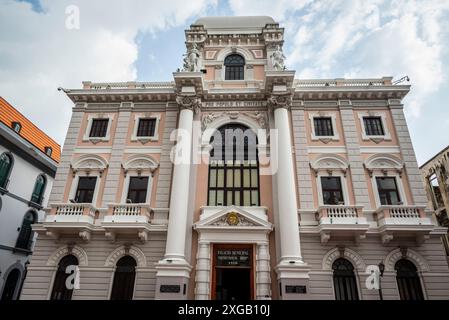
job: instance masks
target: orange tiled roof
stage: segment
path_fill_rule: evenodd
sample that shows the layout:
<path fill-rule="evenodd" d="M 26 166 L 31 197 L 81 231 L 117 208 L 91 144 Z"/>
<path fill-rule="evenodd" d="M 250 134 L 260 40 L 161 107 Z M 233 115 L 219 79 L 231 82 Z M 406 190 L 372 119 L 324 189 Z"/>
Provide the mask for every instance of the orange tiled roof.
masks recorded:
<path fill-rule="evenodd" d="M 19 135 L 35 146 L 45 154 L 45 147 L 51 147 L 52 151 L 51 158 L 57 162 L 59 162 L 61 152 L 60 145 L 41 130 L 28 119 L 24 116 L 11 105 L 4 99 L 0 96 L 0 121 L 12 129 L 12 122 L 19 122 L 22 128 L 21 129 Z"/>

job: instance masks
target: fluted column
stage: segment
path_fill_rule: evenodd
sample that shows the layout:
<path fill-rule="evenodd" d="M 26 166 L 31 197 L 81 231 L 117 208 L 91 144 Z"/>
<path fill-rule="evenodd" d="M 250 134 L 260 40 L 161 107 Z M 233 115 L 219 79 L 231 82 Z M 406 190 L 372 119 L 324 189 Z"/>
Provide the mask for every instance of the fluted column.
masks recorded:
<path fill-rule="evenodd" d="M 207 300 L 211 298 L 209 297 L 210 291 L 210 274 L 211 270 L 210 243 L 200 242 L 197 255 L 196 274 L 195 283 L 196 283 L 195 294 L 195 300 Z"/>
<path fill-rule="evenodd" d="M 271 289 L 270 264 L 270 258 L 269 254 L 268 243 L 261 243 L 257 245 L 256 262 L 256 290 L 257 288 L 256 299 L 259 300 L 268 300 L 272 298 Z"/>

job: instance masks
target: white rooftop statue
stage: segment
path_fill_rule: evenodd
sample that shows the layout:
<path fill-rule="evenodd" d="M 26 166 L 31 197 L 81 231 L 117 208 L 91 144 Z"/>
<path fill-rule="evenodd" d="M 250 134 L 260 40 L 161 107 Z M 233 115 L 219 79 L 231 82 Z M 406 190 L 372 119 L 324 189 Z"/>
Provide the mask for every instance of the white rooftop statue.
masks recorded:
<path fill-rule="evenodd" d="M 251 29 L 260 29 L 265 28 L 266 24 L 270 24 L 277 23 L 271 17 L 267 16 L 223 16 L 219 17 L 207 17 L 199 18 L 193 25 L 203 25 L 205 29 L 242 29 L 246 28 Z"/>

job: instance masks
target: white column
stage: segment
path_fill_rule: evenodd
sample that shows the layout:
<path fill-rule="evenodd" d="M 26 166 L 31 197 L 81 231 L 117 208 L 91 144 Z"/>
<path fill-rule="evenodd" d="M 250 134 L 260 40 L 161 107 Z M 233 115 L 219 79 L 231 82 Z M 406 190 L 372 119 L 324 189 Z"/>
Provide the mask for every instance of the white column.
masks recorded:
<path fill-rule="evenodd" d="M 177 137 L 176 156 L 174 168 L 170 201 L 169 219 L 168 226 L 166 249 L 164 260 L 170 259 L 185 262 L 185 248 L 186 230 L 189 189 L 189 184 L 192 137 L 193 113 L 191 109 L 183 108 L 180 113 Z"/>
<path fill-rule="evenodd" d="M 256 300 L 268 300 L 272 298 L 271 289 L 270 264 L 270 259 L 268 247 L 268 243 L 262 243 L 257 245 L 256 264 Z"/>
<path fill-rule="evenodd" d="M 279 228 L 281 247 L 281 259 L 280 264 L 288 264 L 292 261 L 303 263 L 300 249 L 299 226 L 297 207 L 295 181 L 295 173 L 293 165 L 291 141 L 290 123 L 287 109 L 284 107 L 279 107 L 274 110 L 275 128 L 278 132 L 277 149 L 277 158 L 278 162 L 277 175 L 277 187 Z"/>
<path fill-rule="evenodd" d="M 200 242 L 197 255 L 196 274 L 195 280 L 196 284 L 195 293 L 195 300 L 206 300 L 210 299 L 209 292 L 210 294 L 210 278 L 211 266 L 210 247 L 209 243 Z"/>

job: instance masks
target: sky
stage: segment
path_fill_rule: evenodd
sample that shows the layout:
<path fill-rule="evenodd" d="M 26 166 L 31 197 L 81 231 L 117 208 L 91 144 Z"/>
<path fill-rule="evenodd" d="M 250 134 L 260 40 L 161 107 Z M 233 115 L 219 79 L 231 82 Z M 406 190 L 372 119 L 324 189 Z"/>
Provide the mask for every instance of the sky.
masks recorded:
<path fill-rule="evenodd" d="M 449 53 L 449 0 L 188 0 L 167 0 L 161 1 L 123 0 L 0 0 L 0 94 L 27 117 L 62 145 L 64 141 L 71 115 L 72 102 L 56 88 L 81 88 L 81 81 L 172 81 L 172 72 L 182 65 L 182 55 L 185 51 L 184 32 L 199 16 L 270 15 L 285 28 L 284 51 L 288 70 L 296 70 L 296 79 L 327 78 L 371 78 L 390 76 L 399 79 L 406 75 L 410 77 L 411 91 L 404 101 L 407 120 L 419 165 L 423 163 L 449 144 Z M 79 25 L 75 18 L 79 12 Z"/>

